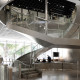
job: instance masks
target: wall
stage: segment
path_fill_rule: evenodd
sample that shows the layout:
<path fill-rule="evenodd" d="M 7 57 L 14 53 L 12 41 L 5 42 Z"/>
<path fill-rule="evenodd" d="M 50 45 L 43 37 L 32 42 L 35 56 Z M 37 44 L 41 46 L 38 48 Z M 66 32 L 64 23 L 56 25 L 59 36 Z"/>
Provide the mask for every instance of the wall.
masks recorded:
<path fill-rule="evenodd" d="M 70 57 L 71 55 L 72 60 L 79 60 L 80 62 L 80 49 L 72 49 L 71 53 Z"/>
<path fill-rule="evenodd" d="M 71 49 L 70 55 L 71 59 L 71 61 L 76 63 L 77 65 L 77 67 L 80 71 L 80 49 Z"/>

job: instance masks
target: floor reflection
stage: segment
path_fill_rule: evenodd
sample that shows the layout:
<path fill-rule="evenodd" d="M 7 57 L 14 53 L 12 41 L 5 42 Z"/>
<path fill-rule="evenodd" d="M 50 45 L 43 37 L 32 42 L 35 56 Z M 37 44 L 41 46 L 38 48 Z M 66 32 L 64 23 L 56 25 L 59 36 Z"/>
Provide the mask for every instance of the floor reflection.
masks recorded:
<path fill-rule="evenodd" d="M 80 80 L 80 76 L 79 78 L 80 74 L 80 72 L 78 72 L 78 75 L 76 71 L 69 71 L 71 70 L 67 71 L 63 71 L 59 70 L 53 71 L 55 70 L 50 70 L 48 71 L 43 71 L 42 76 L 41 78 L 33 79 L 31 80 Z"/>

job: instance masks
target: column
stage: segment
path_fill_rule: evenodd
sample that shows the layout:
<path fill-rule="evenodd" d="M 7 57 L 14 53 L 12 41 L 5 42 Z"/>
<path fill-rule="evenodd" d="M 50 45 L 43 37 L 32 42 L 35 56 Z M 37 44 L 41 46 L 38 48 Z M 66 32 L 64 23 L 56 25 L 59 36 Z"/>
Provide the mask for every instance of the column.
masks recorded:
<path fill-rule="evenodd" d="M 21 21 L 23 21 L 23 9 L 21 7 Z"/>
<path fill-rule="evenodd" d="M 45 0 L 45 21 L 46 19 L 45 24 L 45 33 L 47 36 L 48 30 L 48 21 L 47 23 L 48 17 L 48 0 Z"/>

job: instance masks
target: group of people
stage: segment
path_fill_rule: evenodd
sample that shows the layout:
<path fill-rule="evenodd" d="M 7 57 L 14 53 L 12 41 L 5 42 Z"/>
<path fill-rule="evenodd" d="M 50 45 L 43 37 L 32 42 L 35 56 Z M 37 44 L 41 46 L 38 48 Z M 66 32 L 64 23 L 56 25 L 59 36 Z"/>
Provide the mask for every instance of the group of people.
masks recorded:
<path fill-rule="evenodd" d="M 49 63 L 51 62 L 51 57 L 48 55 L 47 59 Z M 46 59 L 44 58 L 43 58 L 42 62 L 46 62 Z M 38 57 L 36 62 L 40 62 L 40 59 L 39 61 Z"/>

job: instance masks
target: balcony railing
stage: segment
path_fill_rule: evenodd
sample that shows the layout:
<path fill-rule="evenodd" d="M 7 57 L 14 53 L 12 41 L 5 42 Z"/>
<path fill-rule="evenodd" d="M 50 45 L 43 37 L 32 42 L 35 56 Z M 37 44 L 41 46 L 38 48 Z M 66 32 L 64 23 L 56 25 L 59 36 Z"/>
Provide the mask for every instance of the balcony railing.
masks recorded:
<path fill-rule="evenodd" d="M 46 27 L 45 26 L 46 20 L 45 19 L 40 17 L 34 16 L 34 14 L 29 14 L 25 15 L 17 12 L 13 10 L 11 12 L 12 24 L 15 25 L 26 28 L 32 30 L 37 31 L 41 33 L 44 33 L 45 34 Z M 61 17 L 56 16 L 58 17 L 55 19 L 51 19 L 49 18 L 48 22 L 47 20 L 47 25 L 49 25 L 47 31 L 47 35 L 50 35 L 52 37 L 59 38 L 63 38 L 66 31 L 69 27 L 69 26 L 73 24 L 70 24 L 74 22 L 73 21 L 75 18 L 75 16 L 70 18 L 66 18 L 65 16 Z"/>

